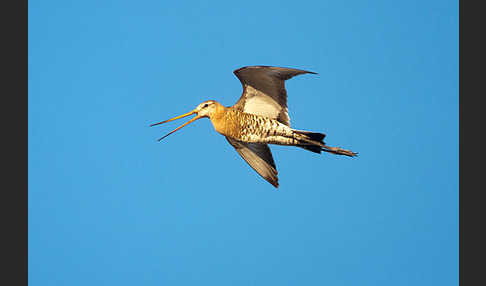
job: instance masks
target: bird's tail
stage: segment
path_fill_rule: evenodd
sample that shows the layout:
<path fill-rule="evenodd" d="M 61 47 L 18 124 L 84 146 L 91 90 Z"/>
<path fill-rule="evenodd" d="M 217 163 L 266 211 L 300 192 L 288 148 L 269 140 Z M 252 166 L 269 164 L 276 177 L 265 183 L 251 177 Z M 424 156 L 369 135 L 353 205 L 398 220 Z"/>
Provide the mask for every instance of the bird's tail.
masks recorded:
<path fill-rule="evenodd" d="M 323 141 L 326 135 L 322 133 L 320 133 L 298 130 L 294 130 L 293 128 L 293 132 L 298 135 L 297 138 L 300 141 L 298 146 L 309 151 L 317 153 L 321 153 L 323 151 L 339 155 L 344 155 L 348 156 L 353 157 L 357 156 L 357 153 L 344 149 L 337 147 L 333 147 L 325 145 L 324 141 Z"/>

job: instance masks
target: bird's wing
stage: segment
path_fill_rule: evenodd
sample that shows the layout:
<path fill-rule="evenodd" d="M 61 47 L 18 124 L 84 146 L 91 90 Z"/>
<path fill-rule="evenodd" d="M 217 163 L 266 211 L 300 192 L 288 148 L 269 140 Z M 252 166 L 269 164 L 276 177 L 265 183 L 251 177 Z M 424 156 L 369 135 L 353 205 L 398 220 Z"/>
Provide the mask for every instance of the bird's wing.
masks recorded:
<path fill-rule="evenodd" d="M 261 176 L 275 187 L 278 188 L 278 173 L 273 159 L 272 154 L 269 148 L 266 144 L 250 143 L 243 142 L 232 139 L 233 138 L 225 137 L 228 141 L 245 161 Z"/>
<path fill-rule="evenodd" d="M 290 120 L 287 107 L 287 94 L 285 88 L 284 82 L 289 79 L 297 75 L 308 73 L 313 74 L 317 74 L 309 71 L 288 68 L 264 66 L 249 66 L 235 70 L 234 73 L 238 78 L 242 84 L 243 88 L 243 92 L 240 98 L 233 107 L 245 112 L 275 119 L 284 124 L 290 127 Z"/>

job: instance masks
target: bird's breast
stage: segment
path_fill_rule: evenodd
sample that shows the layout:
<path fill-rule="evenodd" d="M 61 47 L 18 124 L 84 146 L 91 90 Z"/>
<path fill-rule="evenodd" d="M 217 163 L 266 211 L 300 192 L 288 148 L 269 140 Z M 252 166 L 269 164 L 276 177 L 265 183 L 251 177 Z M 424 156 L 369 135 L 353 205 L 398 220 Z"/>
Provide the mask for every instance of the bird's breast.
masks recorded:
<path fill-rule="evenodd" d="M 286 133 L 287 126 L 284 125 L 275 120 L 265 117 L 242 112 L 234 109 L 229 109 L 220 116 L 214 116 L 210 118 L 216 131 L 223 135 L 245 142 L 255 142 L 263 143 L 267 141 L 264 139 L 270 136 L 281 135 L 280 133 Z"/>

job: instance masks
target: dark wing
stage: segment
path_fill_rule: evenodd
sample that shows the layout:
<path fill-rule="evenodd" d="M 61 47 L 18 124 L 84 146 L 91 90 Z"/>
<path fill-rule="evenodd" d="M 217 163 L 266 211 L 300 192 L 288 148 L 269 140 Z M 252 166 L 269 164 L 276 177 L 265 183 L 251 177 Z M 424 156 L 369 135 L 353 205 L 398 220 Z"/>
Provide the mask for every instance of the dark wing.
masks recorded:
<path fill-rule="evenodd" d="M 278 188 L 278 173 L 273 159 L 272 154 L 269 148 L 266 144 L 250 143 L 243 142 L 232 139 L 233 138 L 225 137 L 228 141 L 236 150 L 245 161 L 261 176 L 275 187 Z"/>
<path fill-rule="evenodd" d="M 297 75 L 308 73 L 317 74 L 309 71 L 288 68 L 264 66 L 249 66 L 235 70 L 234 73 L 238 78 L 242 84 L 243 88 L 243 92 L 241 97 L 233 107 L 238 109 L 244 112 L 263 116 L 275 119 L 284 124 L 290 127 L 290 119 L 288 115 L 287 102 L 287 96 L 284 84 L 285 81 Z"/>

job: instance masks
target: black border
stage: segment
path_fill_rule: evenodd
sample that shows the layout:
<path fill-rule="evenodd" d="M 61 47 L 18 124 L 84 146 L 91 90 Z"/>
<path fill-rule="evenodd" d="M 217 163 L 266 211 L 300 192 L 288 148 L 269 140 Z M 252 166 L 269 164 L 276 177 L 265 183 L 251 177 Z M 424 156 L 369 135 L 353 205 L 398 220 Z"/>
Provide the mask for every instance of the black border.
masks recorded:
<path fill-rule="evenodd" d="M 484 10 L 478 3 L 475 7 L 470 0 L 467 7 L 464 1 L 459 1 L 459 141 L 459 280 L 461 285 L 485 285 L 483 246 L 485 241 L 483 212 L 485 201 L 481 199 L 485 189 L 484 183 L 480 181 L 481 177 L 485 177 L 482 156 L 482 152 L 484 148 L 481 144 L 484 140 L 478 139 L 484 132 L 484 105 L 481 101 L 486 93 L 482 84 L 484 80 L 484 53 L 485 49 L 484 40 Z"/>
<path fill-rule="evenodd" d="M 28 0 L 19 1 L 4 1 L 0 7 L 2 14 L 0 18 L 1 30 L 2 64 L 0 68 L 2 75 L 1 117 L 2 127 L 7 129 L 2 130 L 2 160 L 3 166 L 2 179 L 0 215 L 2 219 L 0 234 L 2 245 L 2 259 L 3 265 L 0 277 L 1 285 L 28 285 L 28 161 L 28 134 L 27 130 L 28 104 Z"/>

